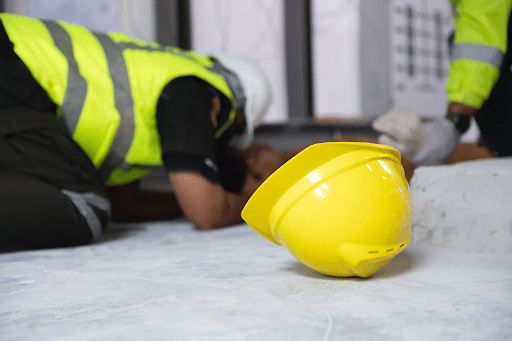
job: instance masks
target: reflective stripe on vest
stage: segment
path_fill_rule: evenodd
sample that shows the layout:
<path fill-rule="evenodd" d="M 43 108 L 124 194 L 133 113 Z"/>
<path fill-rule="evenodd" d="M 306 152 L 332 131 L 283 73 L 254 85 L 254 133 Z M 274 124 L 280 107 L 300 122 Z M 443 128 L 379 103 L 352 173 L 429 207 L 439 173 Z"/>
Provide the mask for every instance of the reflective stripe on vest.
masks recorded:
<path fill-rule="evenodd" d="M 115 106 L 120 115 L 120 122 L 110 148 L 99 170 L 100 176 L 105 179 L 116 168 L 122 166 L 133 139 L 135 127 L 133 105 L 127 69 L 120 49 L 116 48 L 116 43 L 105 34 L 94 34 L 102 46 L 106 56 L 109 72 L 114 88 Z M 81 115 L 87 91 L 87 83 L 78 71 L 78 65 L 74 56 L 71 38 L 67 32 L 57 23 L 49 21 L 43 21 L 51 35 L 57 48 L 61 51 L 68 61 L 68 82 L 62 106 L 62 110 L 66 113 L 63 117 L 65 123 L 72 136 L 75 131 Z"/>
<path fill-rule="evenodd" d="M 101 210 L 107 213 L 110 218 L 111 212 L 111 204 L 107 199 L 94 193 L 79 193 L 63 189 L 60 191 L 68 197 L 79 212 L 85 219 L 93 237 L 91 241 L 97 241 L 101 237 L 102 231 L 102 225 L 100 220 L 93 209 L 93 207 Z"/>
<path fill-rule="evenodd" d="M 73 135 L 77 126 L 84 103 L 87 92 L 87 82 L 78 71 L 78 65 L 74 57 L 72 41 L 69 35 L 61 26 L 54 22 L 43 21 L 55 42 L 56 47 L 61 51 L 68 61 L 68 85 L 64 96 L 64 100 L 61 107 L 66 112 L 73 113 L 72 115 L 64 115 L 64 121 L 69 131 Z M 74 113 L 78 113 L 76 116 Z"/>
<path fill-rule="evenodd" d="M 465 59 L 477 61 L 486 63 L 490 64 L 499 70 L 504 56 L 503 52 L 499 49 L 494 47 L 484 45 L 465 43 L 453 46 L 452 55 L 452 62 L 461 59 Z"/>
<path fill-rule="evenodd" d="M 247 100 L 242 84 L 237 76 L 232 71 L 228 69 L 218 61 L 215 59 L 213 59 L 213 67 L 208 69 L 221 75 L 225 78 L 232 93 L 238 108 L 245 108 L 246 102 Z M 223 132 L 228 129 L 234 119 L 235 111 L 232 111 L 231 116 L 227 123 L 220 127 L 216 133 L 215 137 L 218 138 L 222 135 Z"/>
<path fill-rule="evenodd" d="M 133 101 L 130 86 L 128 72 L 121 49 L 116 48 L 116 43 L 111 40 L 107 35 L 94 33 L 102 46 L 106 57 L 110 76 L 113 82 L 115 106 L 120 115 L 120 122 L 109 151 L 99 169 L 100 176 L 103 178 L 107 176 L 117 167 L 122 168 L 125 163 L 125 158 L 128 152 L 134 137 L 135 126 L 133 106 Z"/>

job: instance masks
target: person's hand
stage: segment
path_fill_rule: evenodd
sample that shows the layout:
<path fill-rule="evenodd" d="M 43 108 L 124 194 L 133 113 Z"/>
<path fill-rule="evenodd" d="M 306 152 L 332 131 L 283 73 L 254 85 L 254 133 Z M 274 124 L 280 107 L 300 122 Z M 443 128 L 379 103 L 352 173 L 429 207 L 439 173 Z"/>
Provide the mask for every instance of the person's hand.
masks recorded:
<path fill-rule="evenodd" d="M 428 136 L 425 127 L 420 118 L 414 111 L 406 107 L 397 107 L 380 117 L 372 123 L 373 128 L 381 134 L 378 139 L 378 143 L 391 146 L 395 148 L 405 157 L 411 160 L 428 144 Z"/>
<path fill-rule="evenodd" d="M 374 121 L 372 125 L 375 130 L 382 133 L 378 138 L 379 143 L 389 145 L 395 148 L 406 158 L 412 161 L 415 166 L 442 164 L 451 156 L 458 144 L 460 139 L 460 135 L 457 131 L 453 123 L 444 118 L 436 118 L 427 123 L 422 123 L 421 118 L 415 112 L 408 108 L 402 107 L 397 107 Z"/>
<path fill-rule="evenodd" d="M 261 184 L 274 172 L 283 164 L 283 158 L 281 153 L 277 150 L 265 145 L 254 142 L 250 147 L 243 151 L 244 158 L 245 157 L 248 169 L 246 180 L 243 188 L 243 192 L 251 196 Z"/>
<path fill-rule="evenodd" d="M 437 118 L 425 124 L 425 130 L 428 135 L 428 144 L 415 155 L 411 160 L 416 166 L 433 165 L 439 165 L 444 163 L 452 156 L 460 141 L 460 134 L 453 123 L 445 118 Z"/>

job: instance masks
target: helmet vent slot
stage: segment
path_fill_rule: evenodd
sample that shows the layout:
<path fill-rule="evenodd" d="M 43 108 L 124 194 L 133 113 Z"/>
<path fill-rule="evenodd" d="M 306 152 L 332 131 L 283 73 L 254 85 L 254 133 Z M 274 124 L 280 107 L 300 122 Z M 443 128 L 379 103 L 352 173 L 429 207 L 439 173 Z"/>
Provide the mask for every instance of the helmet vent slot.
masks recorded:
<path fill-rule="evenodd" d="M 399 246 L 394 248 L 386 249 L 385 251 L 379 250 L 374 250 L 368 251 L 368 254 L 388 253 L 404 247 L 406 244 L 407 243 L 403 243 Z"/>

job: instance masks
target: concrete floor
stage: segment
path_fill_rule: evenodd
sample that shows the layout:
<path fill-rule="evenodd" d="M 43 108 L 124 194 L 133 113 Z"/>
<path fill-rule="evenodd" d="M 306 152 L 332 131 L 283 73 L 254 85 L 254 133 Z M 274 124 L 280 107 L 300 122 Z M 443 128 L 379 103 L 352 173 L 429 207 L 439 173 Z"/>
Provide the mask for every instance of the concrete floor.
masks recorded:
<path fill-rule="evenodd" d="M 113 226 L 102 242 L 84 247 L 0 253 L 0 340 L 7 340 L 322 340 L 512 340 L 512 253 L 481 252 L 477 253 L 413 243 L 372 277 L 368 279 L 327 277 L 313 272 L 294 259 L 284 247 L 270 243 L 244 224 L 211 232 L 199 232 L 186 220 L 179 221 Z"/>
<path fill-rule="evenodd" d="M 0 341 L 31 340 L 123 340 L 294 340 L 451 340 L 512 340 L 512 217 L 508 208 L 512 199 L 512 158 L 507 160 L 489 160 L 457 165 L 418 169 L 411 184 L 415 210 L 412 244 L 369 279 L 327 277 L 310 270 L 292 257 L 284 247 L 272 244 L 245 224 L 209 232 L 199 232 L 186 220 L 138 224 L 113 225 L 99 244 L 73 248 L 45 250 L 0 250 Z M 156 176 L 145 187 L 162 189 L 167 185 Z"/>

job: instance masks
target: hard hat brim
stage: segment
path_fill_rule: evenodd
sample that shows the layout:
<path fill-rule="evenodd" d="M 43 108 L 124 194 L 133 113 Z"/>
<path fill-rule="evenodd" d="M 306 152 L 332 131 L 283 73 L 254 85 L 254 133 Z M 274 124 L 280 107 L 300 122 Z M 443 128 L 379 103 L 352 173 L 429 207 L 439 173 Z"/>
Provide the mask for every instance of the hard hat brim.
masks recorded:
<path fill-rule="evenodd" d="M 362 151 L 360 156 L 361 161 L 365 161 L 376 158 L 387 158 L 391 157 L 399 161 L 400 159 L 400 153 L 394 148 L 387 146 L 368 143 L 352 142 L 328 142 L 313 145 L 305 149 L 292 158 L 271 175 L 255 192 L 247 202 L 241 214 L 242 218 L 261 235 L 272 242 L 281 245 L 272 235 L 269 216 L 273 208 L 276 204 L 291 187 L 301 181 L 305 186 L 312 185 L 311 179 L 306 176 L 328 162 L 353 152 Z M 342 166 L 345 161 L 339 160 Z"/>

